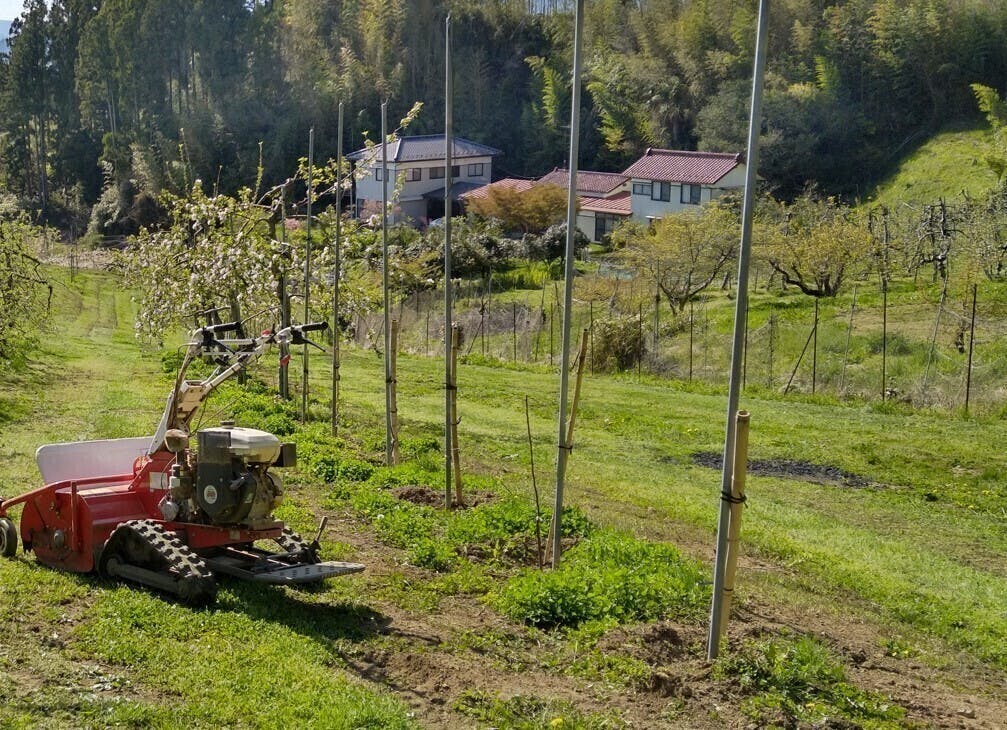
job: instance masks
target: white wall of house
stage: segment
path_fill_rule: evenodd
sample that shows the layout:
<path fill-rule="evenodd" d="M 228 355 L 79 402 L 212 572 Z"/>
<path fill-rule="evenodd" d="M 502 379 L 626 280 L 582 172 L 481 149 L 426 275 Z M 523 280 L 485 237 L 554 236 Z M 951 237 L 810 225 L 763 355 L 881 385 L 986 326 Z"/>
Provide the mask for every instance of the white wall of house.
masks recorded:
<path fill-rule="evenodd" d="M 390 199 L 394 194 L 398 174 L 405 173 L 407 178 L 394 202 L 402 209 L 402 214 L 392 217 L 399 223 L 404 215 L 418 221 L 422 214 L 414 215 L 421 207 L 408 203 L 423 200 L 423 196 L 431 192 L 443 190 L 445 184 L 443 160 L 426 161 L 390 162 L 387 167 L 389 176 L 388 193 Z M 477 185 L 485 185 L 491 181 L 492 156 L 455 159 L 458 174 L 453 177 L 453 183 L 471 183 Z M 381 165 L 379 161 L 366 169 L 365 174 L 356 182 L 357 201 L 362 205 L 366 201 L 382 201 Z"/>
<path fill-rule="evenodd" d="M 595 211 L 578 210 L 576 220 L 577 229 L 586 236 L 589 240 L 594 241 L 594 237 L 596 221 Z"/>
<path fill-rule="evenodd" d="M 740 164 L 714 184 L 698 186 L 698 203 L 694 203 L 696 191 L 692 190 L 693 186 L 634 178 L 631 183 L 631 203 L 633 219 L 644 222 L 649 219 L 658 218 L 684 210 L 698 210 L 699 206 L 716 199 L 729 191 L 743 189 L 745 180 L 745 166 Z"/>

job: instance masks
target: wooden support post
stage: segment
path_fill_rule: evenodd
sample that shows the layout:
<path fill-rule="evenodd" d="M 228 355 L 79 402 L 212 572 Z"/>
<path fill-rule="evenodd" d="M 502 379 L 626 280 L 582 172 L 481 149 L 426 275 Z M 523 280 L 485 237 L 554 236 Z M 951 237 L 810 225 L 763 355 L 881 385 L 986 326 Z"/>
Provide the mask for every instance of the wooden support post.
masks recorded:
<path fill-rule="evenodd" d="M 388 384 L 389 406 L 389 420 L 391 449 L 390 456 L 390 465 L 397 465 L 399 461 L 399 439 L 398 435 L 399 425 L 397 411 L 397 357 L 399 326 L 398 320 L 392 319 L 389 341 L 389 356 L 390 378 Z"/>
<path fill-rule="evenodd" d="M 455 504 L 459 506 L 464 505 L 460 464 L 460 451 L 458 433 L 459 418 L 458 414 L 457 383 L 457 368 L 458 354 L 461 344 L 462 328 L 458 324 L 451 328 L 451 382 L 450 386 L 451 402 L 451 453 L 455 491 Z"/>
<path fill-rule="evenodd" d="M 745 411 L 738 411 L 737 420 L 736 443 L 733 466 L 732 485 L 730 499 L 730 511 L 727 544 L 727 558 L 722 596 L 722 609 L 718 631 L 721 637 L 725 634 L 735 587 L 736 570 L 740 544 L 739 539 L 742 513 L 745 500 L 745 483 L 746 479 L 749 425 L 750 415 Z"/>
<path fill-rule="evenodd" d="M 967 377 L 964 410 L 965 416 L 968 417 L 970 400 L 975 333 L 976 306 L 977 304 L 977 284 L 973 284 L 972 293 L 972 303 L 969 346 L 968 354 Z"/>

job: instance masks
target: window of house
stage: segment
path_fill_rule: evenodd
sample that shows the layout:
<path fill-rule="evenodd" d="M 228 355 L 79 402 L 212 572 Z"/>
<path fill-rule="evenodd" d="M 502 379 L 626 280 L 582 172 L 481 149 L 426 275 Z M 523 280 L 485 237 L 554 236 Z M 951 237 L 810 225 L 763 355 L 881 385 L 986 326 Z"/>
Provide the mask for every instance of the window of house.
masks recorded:
<path fill-rule="evenodd" d="M 382 167 L 376 166 L 374 171 L 375 181 L 383 181 L 383 173 L 384 171 Z"/>
<path fill-rule="evenodd" d="M 701 201 L 701 191 L 702 189 L 700 185 L 691 185 L 683 184 L 681 188 L 681 196 L 680 201 L 684 204 L 699 205 Z"/>
<path fill-rule="evenodd" d="M 484 175 L 484 163 L 472 163 L 468 165 L 468 176 L 473 177 L 480 176 Z"/>
<path fill-rule="evenodd" d="M 452 178 L 455 179 L 461 177 L 460 166 L 455 164 L 451 169 Z"/>
<path fill-rule="evenodd" d="M 671 198 L 671 186 L 670 182 L 662 182 L 654 181 L 652 185 L 652 200 L 670 202 Z"/>
<path fill-rule="evenodd" d="M 651 196 L 652 192 L 652 186 L 650 182 L 644 183 L 633 183 L 632 193 L 635 195 Z"/>
<path fill-rule="evenodd" d="M 445 167 L 441 166 L 439 167 L 434 167 L 430 168 L 430 179 L 443 179 L 445 176 Z"/>
<path fill-rule="evenodd" d="M 621 217 L 612 214 L 600 213 L 596 213 L 595 220 L 595 232 L 594 241 L 601 241 L 614 230 Z"/>
<path fill-rule="evenodd" d="M 422 168 L 407 168 L 405 175 L 405 181 L 408 182 L 417 181 L 421 180 L 422 176 Z"/>

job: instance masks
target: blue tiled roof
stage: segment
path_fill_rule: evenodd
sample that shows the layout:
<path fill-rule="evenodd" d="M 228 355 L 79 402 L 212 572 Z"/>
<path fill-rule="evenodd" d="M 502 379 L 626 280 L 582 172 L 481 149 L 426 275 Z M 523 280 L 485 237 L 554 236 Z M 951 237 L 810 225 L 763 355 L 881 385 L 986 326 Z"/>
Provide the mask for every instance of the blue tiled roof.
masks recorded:
<path fill-rule="evenodd" d="M 445 151 L 445 135 L 424 135 L 401 138 L 388 143 L 389 162 L 405 162 L 443 160 Z M 453 140 L 453 159 L 458 160 L 469 158 L 501 155 L 501 151 L 485 145 L 456 137 Z M 362 160 L 369 154 L 366 147 L 346 156 L 352 160 Z M 376 160 L 381 160 L 381 147 L 379 143 L 375 148 Z"/>

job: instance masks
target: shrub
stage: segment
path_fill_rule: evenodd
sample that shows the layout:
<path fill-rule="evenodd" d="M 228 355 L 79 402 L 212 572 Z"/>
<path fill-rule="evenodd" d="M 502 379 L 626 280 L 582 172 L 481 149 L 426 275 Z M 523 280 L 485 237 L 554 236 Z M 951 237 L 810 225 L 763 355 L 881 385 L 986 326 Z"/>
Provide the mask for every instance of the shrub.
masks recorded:
<path fill-rule="evenodd" d="M 539 627 L 574 626 L 601 617 L 601 611 L 596 596 L 592 595 L 582 572 L 562 568 L 554 571 L 529 570 L 509 581 L 497 603 L 498 607 L 511 618 Z"/>
<path fill-rule="evenodd" d="M 524 243 L 527 257 L 532 260 L 545 261 L 551 261 L 565 256 L 567 229 L 566 222 L 549 226 L 540 236 L 525 236 Z M 574 235 L 574 242 L 575 254 L 587 246 L 590 242 L 578 228 Z"/>
<path fill-rule="evenodd" d="M 645 354 L 645 336 L 638 317 L 625 317 L 604 319 L 595 322 L 594 363 L 596 369 L 608 372 L 625 370 L 635 367 Z"/>
<path fill-rule="evenodd" d="M 588 620 L 611 619 L 621 622 L 655 619 L 671 615 L 692 616 L 705 607 L 709 593 L 697 564 L 685 558 L 672 546 L 643 541 L 613 530 L 598 530 L 590 537 L 569 550 L 559 569 L 547 573 L 527 570 L 510 579 L 495 600 L 497 607 L 513 619 L 541 627 L 576 626 Z"/>
<path fill-rule="evenodd" d="M 375 467 L 369 463 L 361 460 L 353 459 L 348 459 L 343 461 L 339 464 L 338 477 L 353 482 L 363 482 L 368 480 L 375 471 Z"/>

